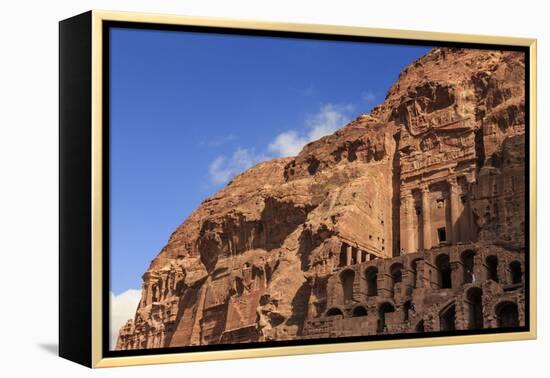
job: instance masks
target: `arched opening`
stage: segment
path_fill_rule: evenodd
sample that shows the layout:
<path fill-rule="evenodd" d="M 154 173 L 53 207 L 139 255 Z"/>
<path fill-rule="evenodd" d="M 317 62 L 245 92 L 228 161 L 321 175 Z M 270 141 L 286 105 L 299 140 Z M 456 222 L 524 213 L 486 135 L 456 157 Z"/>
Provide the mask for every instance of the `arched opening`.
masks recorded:
<path fill-rule="evenodd" d="M 439 317 L 440 319 L 440 330 L 443 331 L 453 331 L 456 329 L 455 327 L 456 311 L 454 303 L 453 303 L 442 310 Z"/>
<path fill-rule="evenodd" d="M 472 283 L 475 281 L 474 270 L 474 262 L 475 252 L 471 250 L 466 250 L 461 254 L 461 259 L 463 266 L 463 281 L 466 285 L 468 283 Z"/>
<path fill-rule="evenodd" d="M 367 316 L 367 309 L 363 306 L 358 306 L 354 308 L 352 313 L 352 317 L 358 317 Z"/>
<path fill-rule="evenodd" d="M 402 282 L 402 273 L 403 265 L 400 263 L 396 263 L 395 265 L 394 263 L 390 269 L 391 274 L 393 283 L 394 285 L 397 283 Z"/>
<path fill-rule="evenodd" d="M 521 263 L 518 261 L 512 261 L 509 266 L 511 274 L 512 283 L 514 284 L 518 284 L 522 282 L 522 274 Z"/>
<path fill-rule="evenodd" d="M 416 332 L 424 332 L 424 323 L 422 319 L 416 326 L 415 329 Z"/>
<path fill-rule="evenodd" d="M 416 289 L 417 286 L 418 272 L 418 262 L 422 260 L 421 258 L 417 258 L 411 262 L 411 269 L 413 273 L 413 285 Z"/>
<path fill-rule="evenodd" d="M 343 312 L 338 308 L 331 308 L 326 312 L 326 316 L 328 317 L 335 316 L 343 316 Z"/>
<path fill-rule="evenodd" d="M 486 258 L 486 260 L 487 278 L 494 281 L 498 283 L 499 282 L 498 273 L 498 260 L 496 256 L 492 255 Z"/>
<path fill-rule="evenodd" d="M 348 302 L 353 300 L 353 289 L 354 279 L 355 273 L 351 270 L 348 269 L 341 273 L 340 277 L 343 290 L 344 302 Z"/>
<path fill-rule="evenodd" d="M 377 296 L 377 279 L 378 269 L 375 267 L 370 267 L 366 269 L 365 273 L 367 285 L 367 296 L 371 297 L 376 296 Z"/>
<path fill-rule="evenodd" d="M 497 320 L 497 324 L 499 328 L 504 328 L 519 327 L 519 315 L 518 308 L 517 304 L 510 302 L 506 302 L 497 306 L 496 312 Z"/>
<path fill-rule="evenodd" d="M 474 287 L 467 291 L 467 300 L 468 306 L 469 318 L 468 329 L 479 329 L 483 328 L 483 318 L 482 295 L 482 289 Z"/>
<path fill-rule="evenodd" d="M 451 270 L 449 256 L 445 254 L 441 254 L 436 259 L 436 266 L 438 270 L 438 283 L 439 287 L 443 289 L 452 287 Z"/>
<path fill-rule="evenodd" d="M 402 282 L 402 273 L 403 265 L 400 263 L 394 263 L 390 268 L 390 272 L 392 279 L 392 290 L 395 290 L 395 285 Z"/>
<path fill-rule="evenodd" d="M 410 314 L 409 316 L 409 314 L 412 307 L 412 304 L 410 300 L 408 301 L 406 301 L 403 305 L 403 317 L 405 322 L 409 321 Z"/>
<path fill-rule="evenodd" d="M 390 313 L 395 312 L 395 309 L 393 305 L 389 303 L 385 302 L 386 303 L 381 304 L 379 308 L 378 330 L 379 334 L 387 331 L 386 313 Z"/>

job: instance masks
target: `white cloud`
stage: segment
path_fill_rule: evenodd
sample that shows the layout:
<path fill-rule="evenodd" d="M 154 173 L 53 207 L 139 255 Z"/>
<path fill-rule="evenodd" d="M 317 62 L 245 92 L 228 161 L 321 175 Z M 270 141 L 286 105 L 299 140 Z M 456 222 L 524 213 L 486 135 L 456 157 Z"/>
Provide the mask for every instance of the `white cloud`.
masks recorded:
<path fill-rule="evenodd" d="M 308 136 L 309 142 L 333 133 L 337 130 L 342 127 L 350 121 L 348 114 L 355 108 L 351 105 L 338 105 L 328 104 L 323 106 L 319 112 L 309 119 L 307 123 L 310 129 Z"/>
<path fill-rule="evenodd" d="M 134 289 L 130 289 L 116 296 L 112 291 L 110 294 L 110 349 L 114 349 L 116 345 L 119 330 L 129 319 L 134 318 L 137 307 L 141 298 L 141 290 Z"/>
<path fill-rule="evenodd" d="M 226 158 L 222 156 L 215 158 L 209 166 L 209 176 L 212 183 L 216 184 L 220 184 L 226 182 L 229 178 L 231 174 L 231 170 L 227 166 L 226 162 Z"/>
<path fill-rule="evenodd" d="M 292 130 L 281 133 L 277 136 L 273 142 L 269 144 L 268 149 L 270 152 L 274 153 L 278 156 L 290 156 L 297 155 L 305 144 L 308 143 L 308 138 L 305 136 L 300 136 L 297 131 Z"/>
<path fill-rule="evenodd" d="M 229 159 L 224 156 L 220 156 L 213 160 L 209 166 L 209 177 L 211 182 L 217 185 L 225 183 L 231 179 L 231 178 L 263 160 L 269 159 L 269 156 L 257 154 L 252 150 L 250 149 L 238 148 Z"/>
<path fill-rule="evenodd" d="M 322 137 L 333 133 L 350 121 L 349 115 L 355 108 L 351 105 L 338 105 L 330 104 L 323 105 L 319 111 L 307 118 L 305 123 L 301 129 L 290 129 L 277 135 L 272 142 L 268 144 L 266 153 L 262 153 L 256 154 L 254 150 L 250 149 L 242 148 L 237 149 L 230 157 L 224 156 L 219 156 L 210 163 L 209 168 L 209 178 L 211 183 L 215 185 L 220 185 L 228 182 L 231 178 L 258 163 L 262 161 L 277 157 L 295 156 L 299 153 L 305 144 L 318 139 Z"/>
<path fill-rule="evenodd" d="M 297 155 L 301 150 L 305 144 L 318 139 L 322 137 L 333 133 L 350 121 L 349 114 L 353 109 L 353 105 L 345 105 L 325 104 L 320 111 L 307 119 L 305 132 L 299 132 L 295 130 L 286 131 L 278 135 L 273 142 L 269 144 L 268 149 L 270 152 L 280 157 Z"/>

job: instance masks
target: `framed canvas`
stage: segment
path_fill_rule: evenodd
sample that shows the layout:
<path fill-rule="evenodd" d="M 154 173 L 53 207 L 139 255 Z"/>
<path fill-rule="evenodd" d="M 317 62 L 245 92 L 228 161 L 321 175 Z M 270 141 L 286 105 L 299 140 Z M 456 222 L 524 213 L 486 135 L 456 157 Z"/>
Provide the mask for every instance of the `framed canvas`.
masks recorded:
<path fill-rule="evenodd" d="M 98 367 L 528 339 L 536 338 L 536 40 L 530 39 L 376 29 L 341 26 L 275 23 L 161 15 L 92 11 L 60 22 L 60 356 L 90 367 Z"/>

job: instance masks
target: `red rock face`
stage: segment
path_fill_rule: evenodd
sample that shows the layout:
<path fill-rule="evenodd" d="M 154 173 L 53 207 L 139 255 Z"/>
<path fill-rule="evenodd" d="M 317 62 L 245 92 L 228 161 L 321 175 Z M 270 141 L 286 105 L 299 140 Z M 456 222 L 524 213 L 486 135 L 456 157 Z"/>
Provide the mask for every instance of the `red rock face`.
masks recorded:
<path fill-rule="evenodd" d="M 135 316 L 121 329 L 117 345 L 118 350 L 274 340 L 439 331 L 518 326 L 525 325 L 524 275 L 525 235 L 525 63 L 523 53 L 495 51 L 437 48 L 406 67 L 382 104 L 334 133 L 306 145 L 297 157 L 263 162 L 234 178 L 224 189 L 202 203 L 172 235 L 144 275 L 142 298 Z"/>

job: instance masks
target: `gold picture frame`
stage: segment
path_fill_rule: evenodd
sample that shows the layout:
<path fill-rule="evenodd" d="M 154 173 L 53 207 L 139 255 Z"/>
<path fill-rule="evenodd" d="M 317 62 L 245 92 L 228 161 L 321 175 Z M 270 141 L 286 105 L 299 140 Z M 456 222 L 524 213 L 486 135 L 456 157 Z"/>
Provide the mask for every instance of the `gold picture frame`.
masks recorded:
<path fill-rule="evenodd" d="M 60 73 L 61 183 L 60 206 L 61 217 L 60 246 L 60 356 L 90 367 L 106 367 L 275 356 L 396 348 L 536 339 L 536 195 L 536 120 L 537 91 L 536 86 L 536 39 L 384 29 L 346 26 L 268 22 L 154 14 L 117 12 L 94 10 L 60 23 Z M 529 235 L 525 235 L 529 242 L 529 330 L 522 332 L 466 335 L 301 345 L 136 355 L 115 357 L 106 357 L 104 352 L 105 320 L 103 308 L 107 300 L 104 294 L 104 265 L 105 167 L 104 123 L 106 118 L 103 112 L 105 76 L 104 67 L 104 41 L 105 25 L 109 22 L 125 22 L 140 25 L 154 24 L 158 25 L 206 27 L 274 32 L 289 32 L 339 36 L 346 36 L 464 44 L 512 46 L 525 48 L 529 57 L 528 78 L 529 164 Z M 78 149 L 76 139 L 88 147 L 82 151 Z M 89 154 L 79 162 L 80 154 Z"/>

